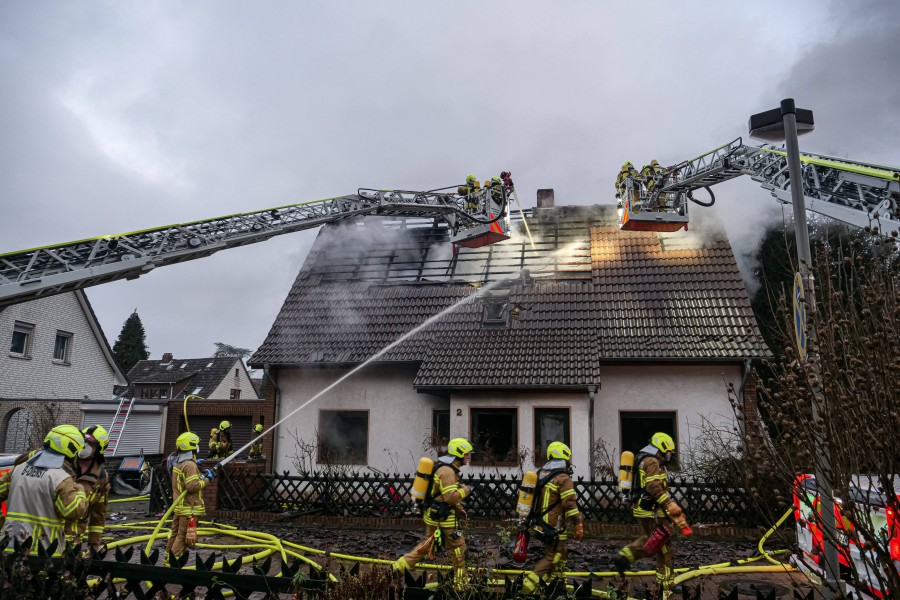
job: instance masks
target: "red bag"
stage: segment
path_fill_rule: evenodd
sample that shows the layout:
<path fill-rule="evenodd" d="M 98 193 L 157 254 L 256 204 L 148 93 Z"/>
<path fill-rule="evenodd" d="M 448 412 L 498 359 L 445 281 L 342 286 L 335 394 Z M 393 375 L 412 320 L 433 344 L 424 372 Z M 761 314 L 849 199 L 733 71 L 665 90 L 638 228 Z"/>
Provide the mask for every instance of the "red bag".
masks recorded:
<path fill-rule="evenodd" d="M 663 525 L 658 525 L 651 534 L 642 549 L 646 556 L 654 556 L 660 549 L 664 545 L 669 541 L 671 534 L 668 528 Z"/>
<path fill-rule="evenodd" d="M 521 531 L 517 534 L 515 548 L 513 555 L 514 562 L 523 563 L 527 561 L 527 552 L 529 539 L 529 535 L 527 531 Z"/>

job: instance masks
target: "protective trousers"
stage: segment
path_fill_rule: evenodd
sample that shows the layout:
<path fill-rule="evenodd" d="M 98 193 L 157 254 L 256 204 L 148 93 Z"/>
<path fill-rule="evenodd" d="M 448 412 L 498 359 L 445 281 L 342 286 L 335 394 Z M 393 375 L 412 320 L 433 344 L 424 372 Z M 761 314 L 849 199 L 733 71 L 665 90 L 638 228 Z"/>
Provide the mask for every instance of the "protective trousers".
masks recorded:
<path fill-rule="evenodd" d="M 468 579 L 465 567 L 465 561 L 466 543 L 461 531 L 455 529 L 441 528 L 441 538 L 444 546 L 450 554 L 454 572 L 454 581 L 461 585 Z M 395 563 L 395 568 L 403 570 L 412 570 L 431 551 L 434 544 L 434 534 L 438 527 L 431 525 L 426 525 L 425 532 L 425 539 L 411 551 L 398 559 Z"/>
<path fill-rule="evenodd" d="M 558 575 L 563 570 L 567 555 L 567 540 L 564 536 L 554 542 L 545 546 L 545 551 L 544 555 L 535 565 L 533 571 L 526 573 L 523 585 L 523 590 L 527 593 L 531 593 L 538 589 L 540 580 L 547 582 L 554 576 Z"/>
<path fill-rule="evenodd" d="M 167 561 L 170 553 L 177 558 L 183 553 L 186 547 L 186 535 L 188 523 L 190 517 L 184 516 L 175 516 L 172 521 L 171 532 L 166 547 L 166 553 L 165 558 Z"/>
<path fill-rule="evenodd" d="M 658 524 L 664 524 L 664 519 L 635 517 L 642 531 L 641 536 L 623 549 L 620 553 L 631 563 L 645 556 L 643 547 Z M 657 564 L 656 575 L 657 584 L 664 590 L 670 590 L 672 581 L 672 563 L 671 540 L 662 545 L 656 555 Z"/>

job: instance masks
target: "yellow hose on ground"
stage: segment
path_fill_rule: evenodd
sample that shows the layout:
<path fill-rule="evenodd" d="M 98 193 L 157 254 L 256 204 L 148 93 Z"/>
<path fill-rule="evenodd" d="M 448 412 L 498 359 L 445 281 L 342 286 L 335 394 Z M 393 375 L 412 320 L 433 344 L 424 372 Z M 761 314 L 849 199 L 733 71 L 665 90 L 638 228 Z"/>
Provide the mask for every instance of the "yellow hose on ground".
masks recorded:
<path fill-rule="evenodd" d="M 762 555 L 769 562 L 775 565 L 781 565 L 784 564 L 771 557 L 769 553 L 763 549 L 764 544 L 769 537 L 778 527 L 782 525 L 787 518 L 792 514 L 794 508 L 789 508 L 784 514 L 776 523 L 776 524 L 765 533 L 759 541 L 757 548 L 760 555 Z"/>

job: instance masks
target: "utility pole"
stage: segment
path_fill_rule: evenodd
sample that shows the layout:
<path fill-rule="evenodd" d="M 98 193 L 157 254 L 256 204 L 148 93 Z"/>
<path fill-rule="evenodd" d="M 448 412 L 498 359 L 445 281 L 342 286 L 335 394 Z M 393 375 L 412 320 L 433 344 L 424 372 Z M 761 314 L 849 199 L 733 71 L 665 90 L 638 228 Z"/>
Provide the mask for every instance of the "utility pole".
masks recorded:
<path fill-rule="evenodd" d="M 813 396 L 812 411 L 813 423 L 817 423 L 825 408 L 821 385 L 821 372 L 816 351 L 816 339 L 815 320 L 816 304 L 813 280 L 810 270 L 812 260 L 803 188 L 803 178 L 798 136 L 810 132 L 815 128 L 812 111 L 796 108 L 794 99 L 783 99 L 779 108 L 750 116 L 749 128 L 751 136 L 774 142 L 785 141 L 786 147 L 793 211 L 799 273 L 809 307 L 807 323 L 811 323 L 806 332 L 810 367 L 813 373 Z M 840 589 L 838 553 L 836 545 L 836 525 L 833 494 L 830 478 L 831 472 L 829 449 L 821 433 L 816 433 L 814 455 L 817 459 L 815 477 L 824 528 L 824 584 L 823 595 L 826 600 L 834 598 L 834 592 Z M 804 354 L 797 357 L 801 362 L 807 359 Z M 819 428 L 815 426 L 814 431 L 819 432 Z"/>

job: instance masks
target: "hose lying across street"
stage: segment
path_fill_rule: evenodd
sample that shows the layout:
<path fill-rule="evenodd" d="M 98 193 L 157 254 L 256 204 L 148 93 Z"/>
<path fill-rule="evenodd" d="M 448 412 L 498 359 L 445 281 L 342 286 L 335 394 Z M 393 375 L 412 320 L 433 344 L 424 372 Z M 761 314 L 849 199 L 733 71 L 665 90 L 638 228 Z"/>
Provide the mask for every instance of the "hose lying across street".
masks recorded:
<path fill-rule="evenodd" d="M 245 564 L 263 559 L 277 553 L 285 561 L 290 557 L 299 559 L 318 571 L 325 570 L 323 566 L 311 557 L 331 558 L 344 561 L 389 567 L 394 561 L 332 552 L 300 545 L 263 532 L 237 529 L 233 526 L 201 521 L 197 530 L 198 536 L 222 535 L 236 538 L 242 542 L 227 544 L 198 542 L 195 547 L 214 550 L 258 550 L 254 553 L 242 557 Z M 697 577 L 726 574 L 767 573 L 787 573 L 797 571 L 794 567 L 776 559 L 773 555 L 786 554 L 787 550 L 766 551 L 763 546 L 772 533 L 785 521 L 792 512 L 790 508 L 758 542 L 759 553 L 753 557 L 690 568 L 676 568 L 675 585 Z M 167 523 L 174 508 L 185 494 L 181 494 L 159 521 L 144 521 L 126 524 L 109 525 L 106 529 L 142 531 L 153 530 L 150 534 L 141 534 L 107 543 L 107 548 L 112 549 L 146 542 L 145 552 L 149 554 L 155 540 L 166 540 L 171 530 L 163 527 Z M 564 572 L 564 577 L 617 577 L 618 572 Z M 435 571 L 447 571 L 452 568 L 448 565 L 420 563 L 416 569 Z M 517 577 L 527 571 L 516 569 L 492 569 L 491 574 Z M 625 572 L 626 577 L 655 576 L 655 570 Z M 611 598 L 616 596 L 602 590 L 591 590 L 594 598 Z M 505 584 L 504 580 L 493 579 L 488 581 L 488 585 L 502 588 Z M 222 562 L 216 562 L 211 570 L 222 569 Z M 338 582 L 337 577 L 329 572 L 328 577 L 331 582 Z M 763 559 L 771 564 L 759 565 L 752 564 Z M 143 497 L 119 499 L 119 502 L 135 500 Z M 428 583 L 425 588 L 434 588 L 438 583 Z"/>

